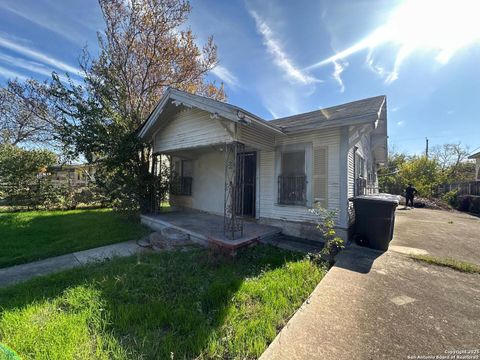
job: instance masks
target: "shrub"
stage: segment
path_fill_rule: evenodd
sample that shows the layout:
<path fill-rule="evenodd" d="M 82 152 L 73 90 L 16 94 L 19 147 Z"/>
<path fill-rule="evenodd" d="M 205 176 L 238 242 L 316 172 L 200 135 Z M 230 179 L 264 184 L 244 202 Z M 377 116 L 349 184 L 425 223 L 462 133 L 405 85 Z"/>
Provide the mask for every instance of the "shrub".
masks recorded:
<path fill-rule="evenodd" d="M 324 247 L 317 253 L 311 255 L 312 260 L 322 264 L 327 263 L 331 266 L 333 264 L 335 255 L 342 249 L 345 247 L 345 241 L 341 237 L 337 236 L 334 228 L 336 219 L 338 215 L 338 210 L 331 210 L 323 208 L 319 205 L 316 205 L 316 207 L 310 211 L 318 217 L 317 224 L 317 228 L 321 233 L 325 243 Z"/>
<path fill-rule="evenodd" d="M 442 200 L 447 203 L 453 207 L 457 207 L 458 205 L 458 195 L 457 197 L 458 192 L 457 190 L 454 190 L 447 192 L 441 196 Z"/>

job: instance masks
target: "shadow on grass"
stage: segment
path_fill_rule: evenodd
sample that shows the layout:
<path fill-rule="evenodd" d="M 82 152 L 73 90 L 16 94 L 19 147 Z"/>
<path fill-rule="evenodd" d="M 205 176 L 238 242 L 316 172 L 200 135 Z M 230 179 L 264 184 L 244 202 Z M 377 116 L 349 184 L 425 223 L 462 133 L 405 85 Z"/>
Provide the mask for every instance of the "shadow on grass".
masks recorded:
<path fill-rule="evenodd" d="M 0 213 L 0 231 L 1 235 L 0 268 L 38 260 L 119 242 L 137 239 L 148 232 L 139 222 L 129 221 L 125 218 L 107 209 L 99 210 L 44 211 L 9 213 Z"/>
<path fill-rule="evenodd" d="M 194 250 L 190 252 L 179 252 L 145 255 L 123 259 L 116 259 L 111 262 L 68 271 L 47 277 L 35 279 L 27 283 L 0 290 L 0 302 L 3 313 L 28 306 L 33 303 L 52 301 L 62 295 L 67 288 L 71 289 L 82 285 L 95 288 L 100 294 L 106 308 L 104 313 L 105 331 L 114 337 L 127 353 L 129 358 L 170 359 L 173 353 L 174 359 L 195 358 L 199 356 L 224 358 L 226 349 L 212 348 L 212 338 L 218 337 L 229 311 L 232 298 L 246 279 L 258 276 L 266 271 L 282 267 L 287 261 L 300 259 L 302 255 L 266 246 L 258 246 L 241 252 L 236 259 L 219 257 L 206 250 Z M 227 330 L 225 336 L 229 336 Z"/>

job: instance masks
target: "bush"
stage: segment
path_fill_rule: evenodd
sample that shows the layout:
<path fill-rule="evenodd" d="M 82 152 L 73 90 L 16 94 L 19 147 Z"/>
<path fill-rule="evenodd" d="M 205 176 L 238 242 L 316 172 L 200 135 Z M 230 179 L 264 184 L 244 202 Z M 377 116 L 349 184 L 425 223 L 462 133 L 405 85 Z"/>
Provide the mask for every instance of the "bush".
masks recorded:
<path fill-rule="evenodd" d="M 458 205 L 458 195 L 457 197 L 458 192 L 457 190 L 454 190 L 447 192 L 442 195 L 441 199 L 445 202 L 453 207 L 457 207 Z"/>
<path fill-rule="evenodd" d="M 338 253 L 342 249 L 345 247 L 345 242 L 341 237 L 337 236 L 334 228 L 336 219 L 338 215 L 338 210 L 331 210 L 323 208 L 319 205 L 310 211 L 318 217 L 317 226 L 317 230 L 319 230 L 325 242 L 324 247 L 317 253 L 311 255 L 311 260 L 324 265 L 326 263 L 331 266 L 334 262 L 334 258 Z"/>
<path fill-rule="evenodd" d="M 5 189 L 4 205 L 12 207 L 13 210 L 36 210 L 41 209 L 50 210 L 57 209 L 66 210 L 75 209 L 80 206 L 83 207 L 105 207 L 111 205 L 109 200 L 99 188 L 93 185 L 86 187 L 75 187 L 68 185 L 59 185 L 53 184 L 47 177 L 39 180 L 34 184 L 27 186 L 19 187 L 12 187 Z"/>

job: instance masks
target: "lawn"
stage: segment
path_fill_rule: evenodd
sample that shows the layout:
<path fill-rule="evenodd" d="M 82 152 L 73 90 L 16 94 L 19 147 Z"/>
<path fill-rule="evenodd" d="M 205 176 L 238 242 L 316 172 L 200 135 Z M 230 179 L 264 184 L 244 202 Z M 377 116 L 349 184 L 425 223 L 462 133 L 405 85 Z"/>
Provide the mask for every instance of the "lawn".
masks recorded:
<path fill-rule="evenodd" d="M 128 221 L 118 214 L 108 209 L 100 209 L 98 210 L 44 211 L 37 211 L 9 213 L 0 213 L 0 268 L 50 257 L 124 241 L 136 239 L 147 233 L 147 229 L 137 222 Z"/>
<path fill-rule="evenodd" d="M 23 284 L 0 290 L 0 341 L 18 352 L 22 359 L 257 359 L 322 278 L 326 270 L 317 266 L 300 254 L 267 246 L 260 245 L 240 252 L 235 259 L 221 257 L 205 249 L 133 256 L 35 279 Z"/>

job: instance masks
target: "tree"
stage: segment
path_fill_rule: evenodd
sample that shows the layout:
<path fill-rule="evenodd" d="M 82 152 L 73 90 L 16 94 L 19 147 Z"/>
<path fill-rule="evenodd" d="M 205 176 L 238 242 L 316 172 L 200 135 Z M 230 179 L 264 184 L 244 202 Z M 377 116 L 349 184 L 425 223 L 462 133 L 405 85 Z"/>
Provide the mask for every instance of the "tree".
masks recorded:
<path fill-rule="evenodd" d="M 403 163 L 399 166 L 399 177 L 401 184 L 405 187 L 408 183 L 412 183 L 417 189 L 421 196 L 428 197 L 432 195 L 432 190 L 438 185 L 444 182 L 444 179 L 441 175 L 439 164 L 435 159 L 430 159 L 424 156 L 413 156 L 407 161 Z"/>
<path fill-rule="evenodd" d="M 52 151 L 46 150 L 26 150 L 8 143 L 0 145 L 0 189 L 1 197 L 11 202 L 26 201 L 30 204 L 33 200 L 31 191 L 38 183 L 41 177 L 46 174 L 48 167 L 52 165 L 57 161 L 57 157 Z"/>
<path fill-rule="evenodd" d="M 57 144 L 58 139 L 57 132 L 58 123 L 56 122 L 56 118 L 52 113 L 53 108 L 49 107 L 48 95 L 41 84 L 31 79 L 23 82 L 17 80 L 9 81 L 5 87 L 0 88 L 0 143 L 8 143 L 14 145 L 30 145 L 34 144 L 51 145 Z"/>
<path fill-rule="evenodd" d="M 52 107 L 61 109 L 63 125 L 62 140 L 73 147 L 72 156 L 84 155 L 88 161 L 98 163 L 97 181 L 115 197 L 122 197 L 140 205 L 142 211 L 148 210 L 153 189 L 152 154 L 149 144 L 141 144 L 136 135 L 136 131 L 152 110 L 165 90 L 169 86 L 221 100 L 225 98 L 222 84 L 218 88 L 215 83 L 207 82 L 205 76 L 217 64 L 217 49 L 211 37 L 201 49 L 196 44 L 194 35 L 190 29 L 181 30 L 191 9 L 187 1 L 175 0 L 99 0 L 106 26 L 105 32 L 98 35 L 99 57 L 93 60 L 86 49 L 80 64 L 84 77 L 84 86 L 65 85 L 55 74 L 50 88 Z"/>
<path fill-rule="evenodd" d="M 432 148 L 431 156 L 437 160 L 445 178 L 448 183 L 468 181 L 475 178 L 475 167 L 473 163 L 467 161 L 470 152 L 468 146 L 464 146 L 460 143 L 452 143 L 448 144 L 438 145 Z"/>
<path fill-rule="evenodd" d="M 378 176 L 379 186 L 380 192 L 395 194 L 402 194 L 405 184 L 403 184 L 399 175 L 400 168 L 408 159 L 407 155 L 393 151 L 389 151 L 388 166 L 384 168 L 380 168 L 378 171 Z"/>

